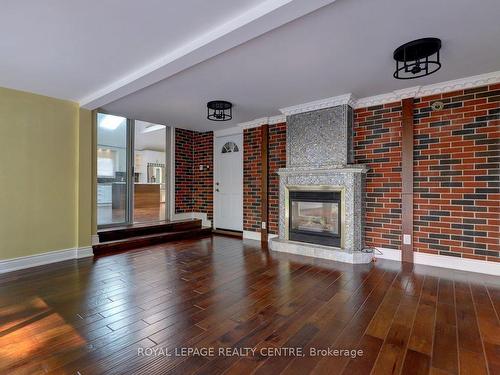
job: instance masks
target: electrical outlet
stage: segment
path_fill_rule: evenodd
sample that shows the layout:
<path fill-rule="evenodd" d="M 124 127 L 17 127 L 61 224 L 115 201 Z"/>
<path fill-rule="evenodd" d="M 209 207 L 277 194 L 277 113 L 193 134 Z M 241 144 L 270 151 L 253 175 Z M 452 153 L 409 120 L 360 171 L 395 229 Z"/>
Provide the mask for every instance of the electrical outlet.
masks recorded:
<path fill-rule="evenodd" d="M 266 229 L 266 222 L 261 222 L 261 227 L 262 229 Z"/>
<path fill-rule="evenodd" d="M 203 171 L 204 167 L 203 165 L 199 165 L 199 170 L 202 171 Z"/>
<path fill-rule="evenodd" d="M 403 243 L 406 245 L 410 245 L 412 242 L 411 235 L 407 234 L 404 234 L 403 237 Z"/>

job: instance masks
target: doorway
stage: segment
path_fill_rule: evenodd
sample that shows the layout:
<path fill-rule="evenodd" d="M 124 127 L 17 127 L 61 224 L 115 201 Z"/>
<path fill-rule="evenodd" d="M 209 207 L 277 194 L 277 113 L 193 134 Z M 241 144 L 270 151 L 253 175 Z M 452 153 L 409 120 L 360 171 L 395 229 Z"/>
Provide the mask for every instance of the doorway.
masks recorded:
<path fill-rule="evenodd" d="M 134 196 L 133 219 L 134 223 L 138 223 L 154 221 L 162 221 L 166 219 L 166 193 L 167 171 L 166 164 L 167 142 L 166 132 L 168 128 L 164 125 L 156 124 L 136 120 L 134 126 Z"/>
<path fill-rule="evenodd" d="M 97 113 L 97 224 L 99 228 L 128 225 L 139 223 L 164 221 L 170 218 L 168 206 L 170 194 L 170 184 L 171 156 L 171 128 L 164 125 L 150 123 L 104 113 Z"/>
<path fill-rule="evenodd" d="M 219 229 L 238 231 L 243 231 L 243 134 L 236 134 L 234 135 L 216 137 L 214 144 L 214 228 Z"/>

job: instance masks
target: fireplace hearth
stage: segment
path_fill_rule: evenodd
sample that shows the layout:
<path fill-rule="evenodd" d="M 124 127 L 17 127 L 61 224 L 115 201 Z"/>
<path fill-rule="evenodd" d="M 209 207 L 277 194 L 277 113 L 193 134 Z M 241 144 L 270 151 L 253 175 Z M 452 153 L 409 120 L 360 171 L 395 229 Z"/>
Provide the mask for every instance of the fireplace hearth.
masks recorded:
<path fill-rule="evenodd" d="M 287 114 L 287 167 L 279 169 L 280 183 L 279 218 L 279 236 L 270 240 L 270 250 L 353 263 L 369 263 L 373 255 L 364 251 L 363 231 L 364 189 L 366 169 L 364 165 L 354 164 L 353 139 L 353 112 L 349 104 L 349 98 L 345 98 L 347 103 L 316 110 Z"/>
<path fill-rule="evenodd" d="M 289 191 L 289 205 L 288 210 L 289 214 L 288 235 L 289 240 L 337 247 L 341 248 L 342 213 L 341 206 L 341 191 L 323 191 L 319 190 L 305 191 L 301 190 L 293 191 Z"/>

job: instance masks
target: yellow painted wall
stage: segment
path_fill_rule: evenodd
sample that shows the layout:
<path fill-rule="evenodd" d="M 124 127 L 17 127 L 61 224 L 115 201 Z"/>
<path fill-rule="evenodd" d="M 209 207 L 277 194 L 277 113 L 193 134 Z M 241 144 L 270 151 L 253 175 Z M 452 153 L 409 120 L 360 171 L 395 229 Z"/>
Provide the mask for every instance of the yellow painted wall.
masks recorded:
<path fill-rule="evenodd" d="M 78 232 L 78 247 L 91 246 L 91 235 L 96 232 L 92 227 L 93 203 L 93 189 L 95 189 L 93 167 L 93 161 L 92 163 L 93 153 L 92 141 L 93 133 L 92 128 L 93 124 L 92 119 L 93 114 L 90 110 L 80 109 L 79 113 L 78 134 L 78 220 L 77 224 Z"/>
<path fill-rule="evenodd" d="M 91 112 L 80 109 L 76 103 L 8 89 L 0 88 L 0 259 L 13 258 L 51 251 L 90 245 L 92 198 L 92 130 Z"/>

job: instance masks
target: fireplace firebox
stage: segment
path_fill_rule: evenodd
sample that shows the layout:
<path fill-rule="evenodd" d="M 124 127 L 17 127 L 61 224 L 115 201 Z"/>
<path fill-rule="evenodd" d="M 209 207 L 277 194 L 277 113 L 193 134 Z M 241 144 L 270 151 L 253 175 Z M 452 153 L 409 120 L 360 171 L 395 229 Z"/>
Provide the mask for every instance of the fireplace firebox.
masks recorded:
<path fill-rule="evenodd" d="M 289 191 L 289 211 L 288 236 L 289 240 L 304 242 L 336 247 L 341 247 L 342 219 L 341 201 L 342 195 L 340 191 L 316 191 Z"/>

